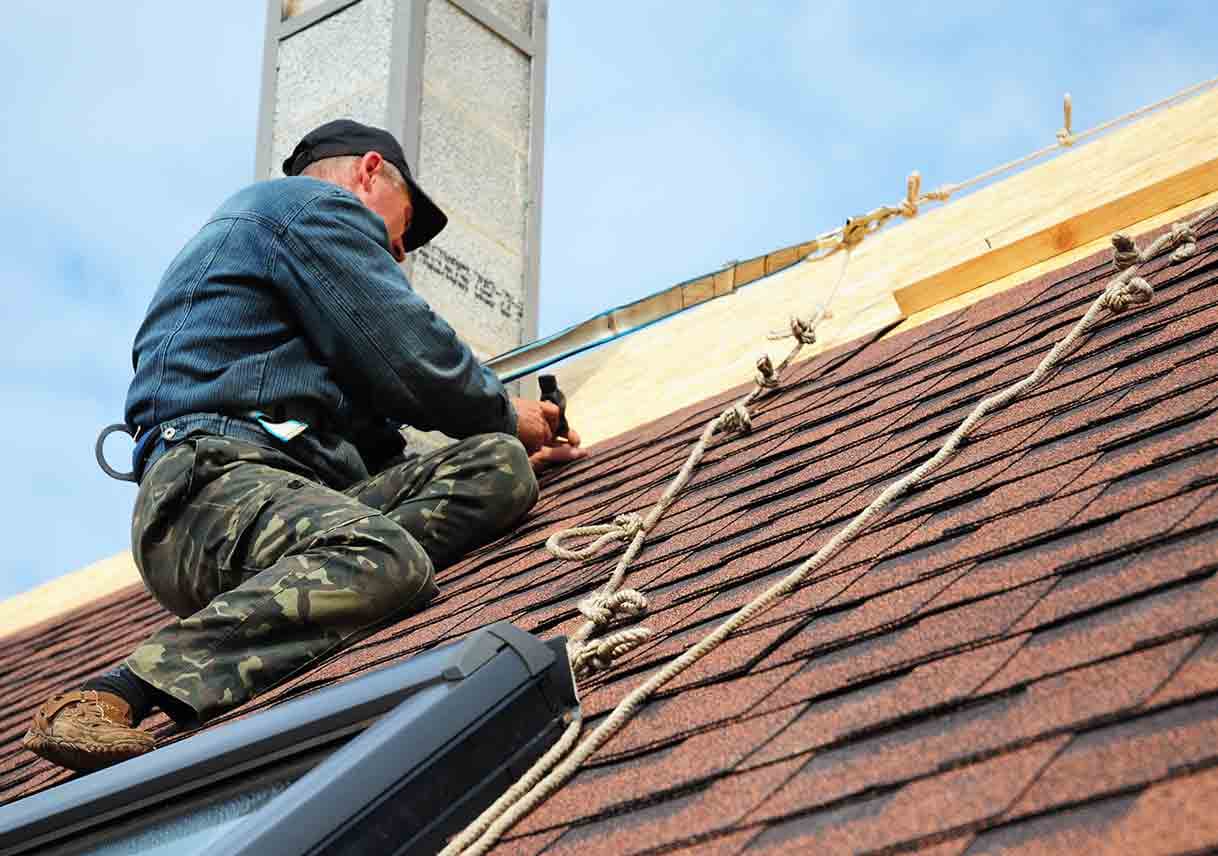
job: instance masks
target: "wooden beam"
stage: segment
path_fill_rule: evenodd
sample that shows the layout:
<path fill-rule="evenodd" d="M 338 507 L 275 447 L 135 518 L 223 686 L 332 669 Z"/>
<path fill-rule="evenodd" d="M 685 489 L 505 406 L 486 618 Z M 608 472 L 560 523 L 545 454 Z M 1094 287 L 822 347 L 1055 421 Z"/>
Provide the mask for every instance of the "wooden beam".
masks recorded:
<path fill-rule="evenodd" d="M 938 234 L 922 257 L 894 276 L 894 297 L 904 313 L 912 314 L 1128 226 L 1154 214 L 1218 189 L 1218 92 L 1211 92 L 1146 119 L 942 209 L 935 230 L 957 229 L 957 235 Z"/>
<path fill-rule="evenodd" d="M 889 331 L 885 336 L 894 336 L 932 320 L 965 308 L 983 300 L 1096 254 L 1111 252 L 1110 233 L 1068 250 L 1051 258 L 992 281 L 980 287 L 941 301 L 927 308 L 910 314 L 895 328 Z M 1122 227 L 1133 235 L 1144 234 L 1177 221 L 1188 219 L 1200 211 L 1218 204 L 1218 190 L 1135 223 Z"/>

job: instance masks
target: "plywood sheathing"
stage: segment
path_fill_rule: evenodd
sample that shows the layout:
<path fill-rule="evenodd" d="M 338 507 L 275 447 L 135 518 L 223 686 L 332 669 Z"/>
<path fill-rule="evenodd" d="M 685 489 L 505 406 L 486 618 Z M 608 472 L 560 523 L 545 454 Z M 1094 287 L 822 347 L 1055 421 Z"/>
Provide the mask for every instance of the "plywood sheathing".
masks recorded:
<path fill-rule="evenodd" d="M 803 352 L 805 358 L 842 342 L 877 333 L 912 314 L 1000 280 L 1004 289 L 1070 261 L 1061 254 L 1076 249 L 1089 254 L 1118 229 L 1150 227 L 1146 219 L 1218 190 L 1218 90 L 1187 101 L 867 239 L 854 254 L 844 287 L 834 305 L 835 316 L 820 331 L 820 344 Z M 605 347 L 547 369 L 557 373 L 567 395 L 570 419 L 588 443 L 604 440 L 751 378 L 756 357 L 767 350 L 775 359 L 785 354 L 790 341 L 766 341 L 768 333 L 786 328 L 790 314 L 808 314 L 831 290 L 839 269 L 838 258 L 794 265 L 741 289 L 740 271 L 761 276 L 773 254 L 737 264 L 737 290 L 729 296 L 703 304 Z M 805 246 L 792 248 L 791 259 L 806 255 Z"/>
<path fill-rule="evenodd" d="M 141 579 L 129 550 L 51 580 L 35 588 L 0 602 L 0 637 L 8 636 L 34 626 L 56 615 L 88 604 L 105 595 L 127 586 L 140 583 Z"/>
<path fill-rule="evenodd" d="M 1141 121 L 929 214 L 918 229 L 894 230 L 887 249 L 905 253 L 888 265 L 897 301 L 907 315 L 1091 241 L 1218 188 L 1218 91 L 1212 91 Z"/>

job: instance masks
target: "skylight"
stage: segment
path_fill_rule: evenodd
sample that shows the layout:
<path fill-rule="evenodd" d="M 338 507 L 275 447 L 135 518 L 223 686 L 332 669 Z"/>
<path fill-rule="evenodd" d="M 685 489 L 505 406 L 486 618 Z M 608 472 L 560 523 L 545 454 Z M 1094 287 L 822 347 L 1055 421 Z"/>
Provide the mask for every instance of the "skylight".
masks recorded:
<path fill-rule="evenodd" d="M 120 765 L 73 780 L 0 809 L 0 854 L 145 854 L 246 853 L 309 854 L 433 852 L 491 802 L 557 739 L 578 703 L 562 640 L 545 643 L 504 621 L 411 659 L 197 734 Z"/>

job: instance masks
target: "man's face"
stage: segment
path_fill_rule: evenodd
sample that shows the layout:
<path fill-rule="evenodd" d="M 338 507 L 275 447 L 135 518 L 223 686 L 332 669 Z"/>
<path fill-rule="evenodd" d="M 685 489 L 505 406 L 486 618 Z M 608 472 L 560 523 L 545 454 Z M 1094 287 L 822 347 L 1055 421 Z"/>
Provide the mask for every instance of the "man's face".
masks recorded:
<path fill-rule="evenodd" d="M 384 220 L 389 238 L 390 251 L 399 262 L 405 259 L 404 240 L 405 232 L 410 223 L 413 211 L 407 188 L 389 175 L 379 154 L 372 152 L 362 157 L 358 166 L 357 185 L 354 189 L 356 194 L 366 206 Z"/>

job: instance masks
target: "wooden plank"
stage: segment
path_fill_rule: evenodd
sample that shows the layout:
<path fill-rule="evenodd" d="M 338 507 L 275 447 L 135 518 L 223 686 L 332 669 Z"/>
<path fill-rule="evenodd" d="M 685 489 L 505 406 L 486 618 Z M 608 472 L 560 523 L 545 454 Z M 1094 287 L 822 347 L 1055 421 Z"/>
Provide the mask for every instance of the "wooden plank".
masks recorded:
<path fill-rule="evenodd" d="M 993 247 L 987 253 L 964 261 L 896 291 L 894 295 L 903 312 L 908 315 L 934 306 L 956 296 L 1097 239 L 1107 240 L 1111 234 L 1129 226 L 1141 214 L 1180 205 L 1218 187 L 1218 157 L 1210 161 L 1084 211 L 1064 221 L 1027 234 L 1020 229 L 1010 229 L 986 239 Z"/>
<path fill-rule="evenodd" d="M 724 296 L 732 291 L 735 285 L 734 274 L 734 267 L 720 271 L 714 275 L 714 292 L 716 297 Z"/>
<path fill-rule="evenodd" d="M 1110 233 L 1091 241 L 969 291 L 941 301 L 927 308 L 911 314 L 886 336 L 892 336 L 968 306 L 1098 253 L 1111 251 Z M 1146 233 L 1165 225 L 1191 217 L 1201 210 L 1218 204 L 1218 190 L 1123 228 L 1135 235 Z"/>
<path fill-rule="evenodd" d="M 713 276 L 707 276 L 681 286 L 683 307 L 688 307 L 703 302 L 716 296 L 714 278 Z"/>
<path fill-rule="evenodd" d="M 790 247 L 770 253 L 766 258 L 766 273 L 769 274 L 788 267 L 799 259 L 798 252 L 798 246 Z"/>
<path fill-rule="evenodd" d="M 749 260 L 737 263 L 735 273 L 735 284 L 737 288 L 752 282 L 764 276 L 766 272 L 766 256 L 760 256 Z"/>
<path fill-rule="evenodd" d="M 921 222 L 915 221 L 875 240 L 890 252 L 910 252 L 911 262 L 890 268 L 897 302 L 908 315 L 1120 229 L 1159 212 L 1218 189 L 1218 91 L 1212 91 L 1150 117 L 937 210 Z"/>

